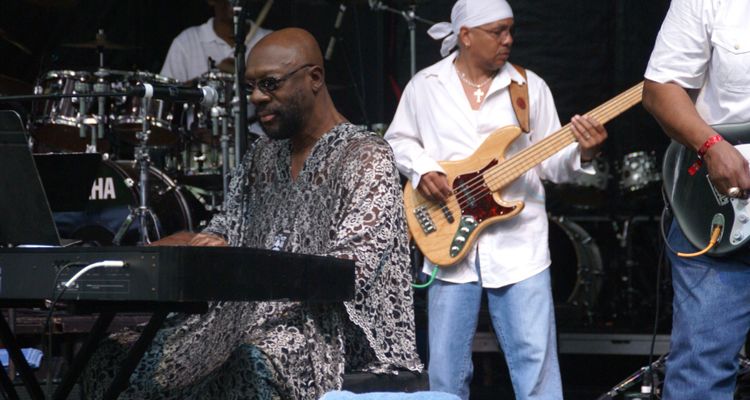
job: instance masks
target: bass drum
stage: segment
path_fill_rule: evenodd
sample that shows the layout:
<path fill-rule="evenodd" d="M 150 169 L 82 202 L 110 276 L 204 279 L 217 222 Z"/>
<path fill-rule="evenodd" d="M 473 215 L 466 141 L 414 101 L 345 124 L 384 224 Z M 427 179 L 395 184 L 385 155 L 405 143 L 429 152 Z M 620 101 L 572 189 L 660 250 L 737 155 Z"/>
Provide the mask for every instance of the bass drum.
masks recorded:
<path fill-rule="evenodd" d="M 601 254 L 598 245 L 586 230 L 573 221 L 564 217 L 549 216 L 549 241 L 552 263 L 550 268 L 552 280 L 552 288 L 558 322 L 561 325 L 569 324 L 578 325 L 582 322 L 588 324 L 592 322 L 602 285 L 603 265 Z"/>
<path fill-rule="evenodd" d="M 89 200 L 83 211 L 65 212 L 58 212 L 54 214 L 55 221 L 62 237 L 82 240 L 94 245 L 112 245 L 116 234 L 123 225 L 131 210 L 137 208 L 139 203 L 138 177 L 139 173 L 134 161 L 103 161 L 92 186 Z M 202 202 L 194 193 L 176 185 L 168 176 L 154 167 L 149 167 L 148 202 L 153 216 L 148 218 L 149 239 L 153 241 L 170 234 L 185 230 L 194 231 L 206 224 L 210 216 Z M 140 223 L 136 217 L 128 228 L 119 244 L 125 245 L 134 245 L 138 243 Z"/>

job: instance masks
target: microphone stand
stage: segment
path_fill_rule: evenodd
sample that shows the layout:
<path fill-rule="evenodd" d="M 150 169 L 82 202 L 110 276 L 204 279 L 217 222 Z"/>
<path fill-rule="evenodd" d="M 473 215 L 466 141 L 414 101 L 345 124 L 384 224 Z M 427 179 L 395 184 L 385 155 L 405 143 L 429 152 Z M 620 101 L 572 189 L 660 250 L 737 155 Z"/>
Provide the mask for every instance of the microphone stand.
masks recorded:
<path fill-rule="evenodd" d="M 410 71 L 412 78 L 416 73 L 416 22 L 421 22 L 430 25 L 436 24 L 434 22 L 418 16 L 416 13 L 416 3 L 412 2 L 407 11 L 399 10 L 386 5 L 380 0 L 370 0 L 369 3 L 371 9 L 377 11 L 386 11 L 400 15 L 406 20 L 410 39 Z"/>
<path fill-rule="evenodd" d="M 240 84 L 244 82 L 245 64 L 245 53 L 246 51 L 245 38 L 247 26 L 245 23 L 247 16 L 247 1 L 238 1 L 233 7 L 233 20 L 235 40 L 235 88 L 234 92 L 237 99 L 232 101 L 235 114 L 235 165 L 240 165 L 242 157 L 247 149 L 247 98 L 244 85 Z"/>
<path fill-rule="evenodd" d="M 664 354 L 649 365 L 642 367 L 638 370 L 617 384 L 605 393 L 599 396 L 596 400 L 611 400 L 637 384 L 639 381 L 648 380 L 651 387 L 659 385 L 651 379 L 654 378 L 657 371 L 662 369 L 669 354 Z M 653 390 L 651 393 L 642 393 L 642 396 L 637 398 L 641 399 L 645 397 L 650 398 L 654 394 Z"/>
<path fill-rule="evenodd" d="M 136 208 L 131 208 L 129 214 L 123 222 L 117 232 L 113 240 L 114 246 L 119 246 L 122 239 L 135 219 L 137 218 L 139 222 L 139 236 L 138 245 L 145 245 L 151 242 L 148 234 L 147 217 L 153 222 L 157 239 L 160 238 L 158 218 L 153 212 L 148 205 L 148 187 L 149 181 L 148 177 L 150 162 L 147 143 L 150 135 L 150 121 L 147 113 L 151 103 L 151 94 L 148 93 L 142 97 L 143 105 L 141 113 L 143 122 L 142 127 L 142 131 L 137 133 L 138 144 L 135 149 L 135 154 L 136 162 L 139 172 L 139 206 Z"/>

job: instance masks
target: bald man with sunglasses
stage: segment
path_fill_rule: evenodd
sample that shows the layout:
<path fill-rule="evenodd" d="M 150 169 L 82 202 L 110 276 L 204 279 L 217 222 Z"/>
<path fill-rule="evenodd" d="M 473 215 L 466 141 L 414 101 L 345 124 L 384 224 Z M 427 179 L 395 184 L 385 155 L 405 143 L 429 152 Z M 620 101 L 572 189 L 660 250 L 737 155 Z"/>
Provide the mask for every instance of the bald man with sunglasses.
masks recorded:
<path fill-rule="evenodd" d="M 352 125 L 336 110 L 325 86 L 323 60 L 317 42 L 307 31 L 290 28 L 271 33 L 258 43 L 249 56 L 246 79 L 266 137 L 258 140 L 234 172 L 225 210 L 214 217 L 202 234 L 185 233 L 161 243 L 211 246 L 243 246 L 352 259 L 356 265 L 356 299 L 339 304 L 313 305 L 296 302 L 211 303 L 206 314 L 175 316 L 160 330 L 130 381 L 130 387 L 118 398 L 181 399 L 317 399 L 328 391 L 341 388 L 345 370 L 392 374 L 399 370 L 422 371 L 416 351 L 407 241 L 399 180 L 390 148 L 382 138 Z M 99 350 L 86 375 L 86 393 L 97 399 L 112 378 L 112 361 L 121 359 L 133 335 L 125 331 L 113 337 Z M 241 267 L 252 268 L 252 259 Z"/>

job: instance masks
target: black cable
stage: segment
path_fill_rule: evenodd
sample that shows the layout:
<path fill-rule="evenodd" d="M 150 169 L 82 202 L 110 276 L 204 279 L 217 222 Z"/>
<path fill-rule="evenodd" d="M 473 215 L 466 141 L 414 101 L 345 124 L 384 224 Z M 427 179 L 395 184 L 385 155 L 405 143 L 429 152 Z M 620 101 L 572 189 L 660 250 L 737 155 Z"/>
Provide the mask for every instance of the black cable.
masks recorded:
<path fill-rule="evenodd" d="M 653 329 L 647 367 L 644 373 L 642 387 L 651 387 L 650 391 L 648 395 L 649 400 L 653 398 L 656 391 L 654 383 L 653 375 L 655 372 L 653 369 L 653 360 L 655 348 L 655 343 L 657 335 L 660 312 L 660 302 L 661 274 L 662 270 L 665 266 L 663 262 L 665 255 L 663 246 L 661 248 L 657 267 L 655 308 Z"/>
<path fill-rule="evenodd" d="M 43 327 L 42 333 L 46 332 L 48 336 L 47 347 L 47 358 L 49 366 L 47 372 L 47 382 L 48 394 L 51 394 L 51 365 L 53 354 L 53 330 L 50 322 L 56 305 L 60 300 L 67 288 L 64 284 L 61 291 L 55 296 L 58 281 L 62 273 L 69 268 L 78 265 L 85 265 L 85 263 L 79 262 L 72 262 L 62 266 L 57 272 L 53 281 L 52 296 L 53 300 L 49 306 L 49 310 Z"/>
<path fill-rule="evenodd" d="M 658 324 L 660 315 L 661 299 L 660 291 L 661 285 L 662 269 L 667 267 L 665 262 L 667 258 L 664 248 L 667 248 L 675 254 L 678 253 L 671 246 L 667 238 L 665 227 L 665 223 L 669 219 L 669 204 L 666 198 L 666 193 L 662 187 L 662 193 L 664 204 L 659 222 L 660 238 L 664 245 L 659 247 L 660 251 L 658 259 L 656 283 L 656 289 L 655 308 L 653 328 L 647 368 L 644 372 L 644 387 L 646 383 L 653 385 L 654 381 L 653 376 L 653 360 L 655 348 L 655 344 L 658 328 Z M 655 388 L 652 386 L 652 390 L 648 398 L 653 398 Z"/>
<path fill-rule="evenodd" d="M 48 354 L 48 364 L 46 380 L 47 394 L 50 395 L 52 394 L 51 386 L 52 382 L 52 368 L 53 350 L 52 352 L 53 344 L 53 331 L 50 321 L 56 304 L 60 299 L 65 292 L 67 288 L 63 284 L 63 288 L 58 295 L 54 300 L 50 306 L 50 309 L 48 313 L 43 332 L 47 330 L 48 338 L 47 348 Z"/>
<path fill-rule="evenodd" d="M 661 216 L 660 223 L 660 230 L 662 239 L 664 244 L 672 253 L 676 254 L 679 252 L 672 248 L 667 239 L 667 236 L 664 225 L 665 225 L 665 221 L 670 214 L 669 207 L 669 203 L 667 199 L 667 195 L 665 190 L 666 189 L 662 188 L 662 194 L 664 205 Z"/>

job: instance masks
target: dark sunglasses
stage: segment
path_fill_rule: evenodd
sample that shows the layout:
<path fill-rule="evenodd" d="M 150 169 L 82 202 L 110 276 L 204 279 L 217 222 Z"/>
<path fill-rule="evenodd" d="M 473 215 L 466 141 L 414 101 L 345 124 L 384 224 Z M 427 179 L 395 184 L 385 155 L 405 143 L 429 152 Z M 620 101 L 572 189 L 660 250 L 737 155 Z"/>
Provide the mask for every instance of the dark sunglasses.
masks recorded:
<path fill-rule="evenodd" d="M 268 95 L 277 90 L 282 84 L 282 83 L 290 78 L 299 71 L 305 68 L 317 66 L 314 64 L 305 64 L 278 78 L 274 77 L 267 77 L 257 80 L 246 82 L 247 93 L 252 94 L 256 87 L 263 93 Z"/>

